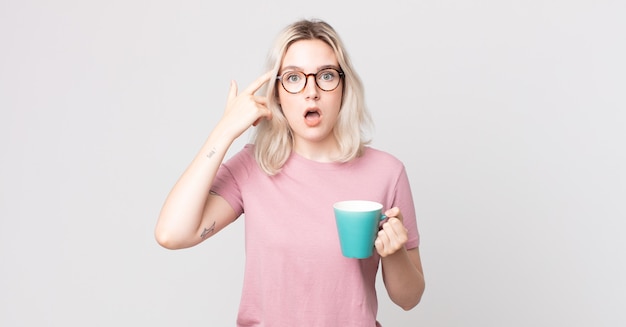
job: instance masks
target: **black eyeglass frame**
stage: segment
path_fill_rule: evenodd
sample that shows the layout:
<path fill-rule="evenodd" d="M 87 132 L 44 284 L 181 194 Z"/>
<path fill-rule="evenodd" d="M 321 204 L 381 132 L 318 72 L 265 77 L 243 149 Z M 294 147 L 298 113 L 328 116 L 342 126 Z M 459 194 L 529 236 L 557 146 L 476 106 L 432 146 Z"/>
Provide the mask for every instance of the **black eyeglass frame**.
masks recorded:
<path fill-rule="evenodd" d="M 309 78 L 309 76 L 314 76 L 314 80 L 317 87 L 321 90 L 326 92 L 330 92 L 335 90 L 341 83 L 345 76 L 344 72 L 340 70 L 335 68 L 329 67 L 330 68 L 325 68 L 315 73 L 311 73 L 307 74 L 301 71 L 288 71 L 276 77 L 276 81 L 280 81 L 281 85 L 285 91 L 291 94 L 297 94 L 303 92 L 306 88 Z M 305 77 L 305 82 L 303 86 L 300 90 L 296 92 L 292 92 L 287 89 L 284 84 L 282 78 L 286 73 L 302 73 Z M 328 90 L 324 89 L 318 84 L 317 75 L 320 73 L 329 70 L 333 70 L 338 73 L 340 80 L 334 88 Z"/>

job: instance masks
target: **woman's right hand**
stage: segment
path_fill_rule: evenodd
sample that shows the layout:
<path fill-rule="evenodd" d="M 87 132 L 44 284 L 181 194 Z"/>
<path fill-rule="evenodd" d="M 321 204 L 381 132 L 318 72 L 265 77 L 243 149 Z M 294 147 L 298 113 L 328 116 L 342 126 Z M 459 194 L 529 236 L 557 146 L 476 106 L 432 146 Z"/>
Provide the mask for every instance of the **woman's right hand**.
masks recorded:
<path fill-rule="evenodd" d="M 239 94 L 237 85 L 235 81 L 231 81 L 226 108 L 223 116 L 218 125 L 234 139 L 238 137 L 243 133 L 251 126 L 256 126 L 261 119 L 272 119 L 272 112 L 267 108 L 267 97 L 254 95 L 265 83 L 267 83 L 273 75 L 272 72 L 267 72 L 258 78 Z"/>

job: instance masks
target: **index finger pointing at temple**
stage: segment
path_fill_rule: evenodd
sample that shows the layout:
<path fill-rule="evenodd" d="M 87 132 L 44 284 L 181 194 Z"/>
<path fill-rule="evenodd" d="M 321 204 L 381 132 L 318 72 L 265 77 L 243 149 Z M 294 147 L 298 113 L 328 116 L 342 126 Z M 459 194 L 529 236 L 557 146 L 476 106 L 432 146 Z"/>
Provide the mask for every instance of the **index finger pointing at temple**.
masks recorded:
<path fill-rule="evenodd" d="M 252 95 L 253 94 L 261 88 L 265 83 L 269 81 L 272 75 L 273 75 L 271 71 L 268 71 L 257 79 L 245 89 L 244 93 L 250 94 Z"/>

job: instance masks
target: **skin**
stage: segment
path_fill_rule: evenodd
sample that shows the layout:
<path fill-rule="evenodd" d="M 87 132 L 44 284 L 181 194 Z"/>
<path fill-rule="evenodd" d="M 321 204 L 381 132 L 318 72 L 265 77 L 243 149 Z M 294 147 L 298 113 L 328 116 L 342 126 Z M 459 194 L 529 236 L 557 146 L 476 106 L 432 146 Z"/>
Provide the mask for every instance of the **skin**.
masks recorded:
<path fill-rule="evenodd" d="M 312 160 L 323 162 L 329 162 L 333 156 L 338 153 L 338 144 L 332 132 L 337 121 L 342 99 L 342 85 L 332 91 L 323 91 L 316 86 L 314 76 L 309 76 L 305 89 L 301 93 L 294 94 L 288 93 L 282 86 L 278 86 L 279 101 L 294 136 L 294 151 L 300 155 Z M 290 46 L 283 59 L 279 74 L 287 70 L 295 70 L 307 73 L 316 73 L 323 68 L 329 66 L 339 68 L 334 52 L 328 45 L 319 40 L 302 40 Z M 320 124 L 310 128 L 305 121 L 305 113 L 312 108 L 321 111 Z"/>
<path fill-rule="evenodd" d="M 237 218 L 235 212 L 223 198 L 210 192 L 206 185 L 211 185 L 220 165 L 233 142 L 251 126 L 263 119 L 272 119 L 272 114 L 266 106 L 267 101 L 265 97 L 255 95 L 261 86 L 275 77 L 268 71 L 240 93 L 237 84 L 232 80 L 224 113 L 196 156 L 175 184 L 162 207 L 155 231 L 155 236 L 159 244 L 168 249 L 179 249 L 194 246 L 218 232 Z M 280 85 L 278 91 L 279 102 L 294 136 L 294 151 L 309 159 L 328 163 L 338 152 L 337 142 L 332 132 L 338 117 L 343 93 L 342 85 L 332 91 L 323 91 L 316 86 L 313 76 L 309 76 L 305 90 L 296 94 L 287 93 Z M 409 250 L 404 249 L 409 235 L 402 222 L 402 215 L 399 208 L 391 208 L 384 213 L 390 218 L 383 224 L 375 242 L 376 249 L 381 258 L 384 285 L 392 301 L 404 309 L 409 310 L 418 304 L 424 291 L 424 277 L 418 248 Z M 282 60 L 280 72 L 287 70 L 299 70 L 308 74 L 317 72 L 324 67 L 339 67 L 334 51 L 324 42 L 317 40 L 302 40 L 291 45 Z M 313 108 L 320 113 L 319 122 L 311 126 L 305 122 L 305 113 Z"/>

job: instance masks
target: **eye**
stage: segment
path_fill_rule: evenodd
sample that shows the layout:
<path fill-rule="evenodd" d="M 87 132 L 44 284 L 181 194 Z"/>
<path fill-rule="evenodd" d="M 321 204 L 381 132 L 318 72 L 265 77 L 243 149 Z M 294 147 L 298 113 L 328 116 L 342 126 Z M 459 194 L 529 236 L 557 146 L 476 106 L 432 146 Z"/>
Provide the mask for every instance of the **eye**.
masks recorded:
<path fill-rule="evenodd" d="M 337 75 L 337 72 L 333 71 L 335 70 L 325 70 L 321 71 L 318 73 L 319 77 L 319 80 L 324 81 L 331 81 L 335 79 Z"/>
<path fill-rule="evenodd" d="M 300 74 L 296 72 L 287 72 L 283 74 L 283 80 L 287 83 L 295 84 L 300 82 L 302 78 L 301 74 Z"/>

